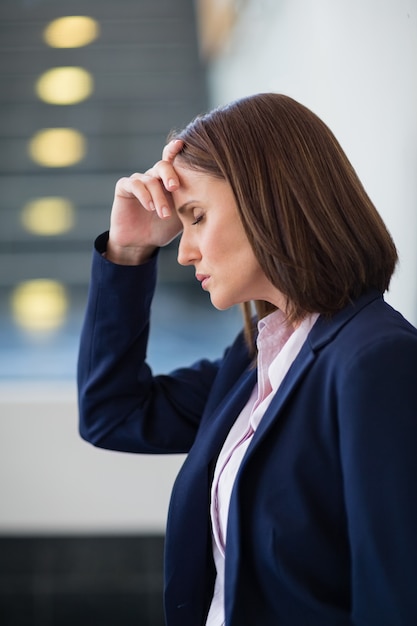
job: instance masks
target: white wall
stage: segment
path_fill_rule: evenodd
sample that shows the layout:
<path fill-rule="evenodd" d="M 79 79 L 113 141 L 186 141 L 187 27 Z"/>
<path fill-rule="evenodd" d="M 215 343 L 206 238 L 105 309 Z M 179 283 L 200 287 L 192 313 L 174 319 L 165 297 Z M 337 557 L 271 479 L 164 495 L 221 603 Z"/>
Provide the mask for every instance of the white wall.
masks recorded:
<path fill-rule="evenodd" d="M 293 97 L 314 110 L 333 130 L 349 157 L 392 234 L 399 250 L 400 262 L 387 299 L 413 323 L 417 322 L 417 11 L 417 0 L 247 0 L 242 3 L 240 18 L 225 52 L 213 65 L 210 78 L 213 105 L 222 104 L 241 96 L 263 91 L 281 92 Z"/>
<path fill-rule="evenodd" d="M 118 533 L 163 532 L 172 483 L 183 460 L 181 456 L 155 456 L 124 454 L 96 449 L 79 438 L 77 427 L 76 386 L 69 384 L 65 385 L 8 386 L 0 386 L 0 533 Z"/>

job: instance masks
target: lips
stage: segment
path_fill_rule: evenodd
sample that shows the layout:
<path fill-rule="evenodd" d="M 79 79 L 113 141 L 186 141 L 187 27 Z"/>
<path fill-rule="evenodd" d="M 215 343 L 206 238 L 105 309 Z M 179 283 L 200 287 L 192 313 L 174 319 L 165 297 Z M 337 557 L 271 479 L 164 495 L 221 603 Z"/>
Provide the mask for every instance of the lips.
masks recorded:
<path fill-rule="evenodd" d="M 208 281 L 210 277 L 209 275 L 197 274 L 196 273 L 196 278 L 201 284 L 201 286 L 204 290 L 206 287 L 207 281 Z"/>

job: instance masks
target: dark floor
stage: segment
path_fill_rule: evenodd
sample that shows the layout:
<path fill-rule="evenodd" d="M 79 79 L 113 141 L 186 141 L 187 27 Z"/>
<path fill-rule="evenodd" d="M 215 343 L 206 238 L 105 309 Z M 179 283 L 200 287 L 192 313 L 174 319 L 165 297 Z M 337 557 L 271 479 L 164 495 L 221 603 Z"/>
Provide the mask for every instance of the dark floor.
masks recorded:
<path fill-rule="evenodd" d="M 78 537 L 0 537 L 0 625 L 8 626 L 163 626 L 162 589 L 163 536 L 136 536 Z"/>

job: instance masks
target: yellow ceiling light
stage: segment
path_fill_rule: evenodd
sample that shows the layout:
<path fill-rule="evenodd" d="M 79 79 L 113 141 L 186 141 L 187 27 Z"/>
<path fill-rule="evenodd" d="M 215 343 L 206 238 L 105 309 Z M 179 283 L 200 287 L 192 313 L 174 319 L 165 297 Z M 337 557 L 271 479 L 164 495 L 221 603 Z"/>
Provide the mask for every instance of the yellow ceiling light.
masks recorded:
<path fill-rule="evenodd" d="M 66 314 L 68 310 L 68 299 L 66 291 L 63 285 L 56 281 L 45 279 L 37 279 L 22 283 L 16 287 L 12 294 L 11 303 L 14 320 L 22 328 L 29 331 L 48 331 L 57 329 L 64 323 Z"/>
<path fill-rule="evenodd" d="M 22 210 L 21 221 L 24 227 L 29 231 L 37 235 L 50 236 L 59 235 L 70 230 L 74 224 L 74 207 L 72 203 L 68 198 L 51 196 L 49 197 L 43 197 L 32 200 L 25 205 Z"/>
<path fill-rule="evenodd" d="M 56 19 L 49 23 L 44 32 L 44 40 L 47 45 L 56 48 L 74 48 L 86 46 L 95 40 L 99 34 L 99 26 L 97 21 L 90 17 L 86 16 L 67 16 Z"/>
<path fill-rule="evenodd" d="M 46 167 L 67 167 L 76 164 L 84 158 L 86 150 L 86 141 L 83 134 L 76 130 L 69 128 L 51 128 L 38 131 L 31 139 L 29 145 L 29 156 L 37 163 Z"/>
<path fill-rule="evenodd" d="M 91 74 L 86 70 L 80 67 L 57 67 L 49 70 L 42 74 L 38 80 L 35 87 L 38 97 L 45 102 L 56 105 L 69 105 L 81 102 L 89 97 L 93 90 L 93 79 Z"/>

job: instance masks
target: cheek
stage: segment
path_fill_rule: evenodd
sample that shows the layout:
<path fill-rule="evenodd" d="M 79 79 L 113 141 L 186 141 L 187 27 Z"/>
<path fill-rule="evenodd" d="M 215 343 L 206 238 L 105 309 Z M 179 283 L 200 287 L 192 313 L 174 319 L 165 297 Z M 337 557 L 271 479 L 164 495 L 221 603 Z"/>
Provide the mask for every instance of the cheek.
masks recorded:
<path fill-rule="evenodd" d="M 246 235 L 242 235 L 234 239 L 233 246 L 229 247 L 232 254 L 233 252 L 236 258 L 236 262 L 239 263 L 249 271 L 254 271 L 258 268 L 260 271 L 260 266 L 250 245 Z"/>
<path fill-rule="evenodd" d="M 200 241 L 202 253 L 213 262 L 222 262 L 229 259 L 234 255 L 235 246 L 230 235 L 218 230 L 211 233 L 206 233 L 204 237 Z"/>

